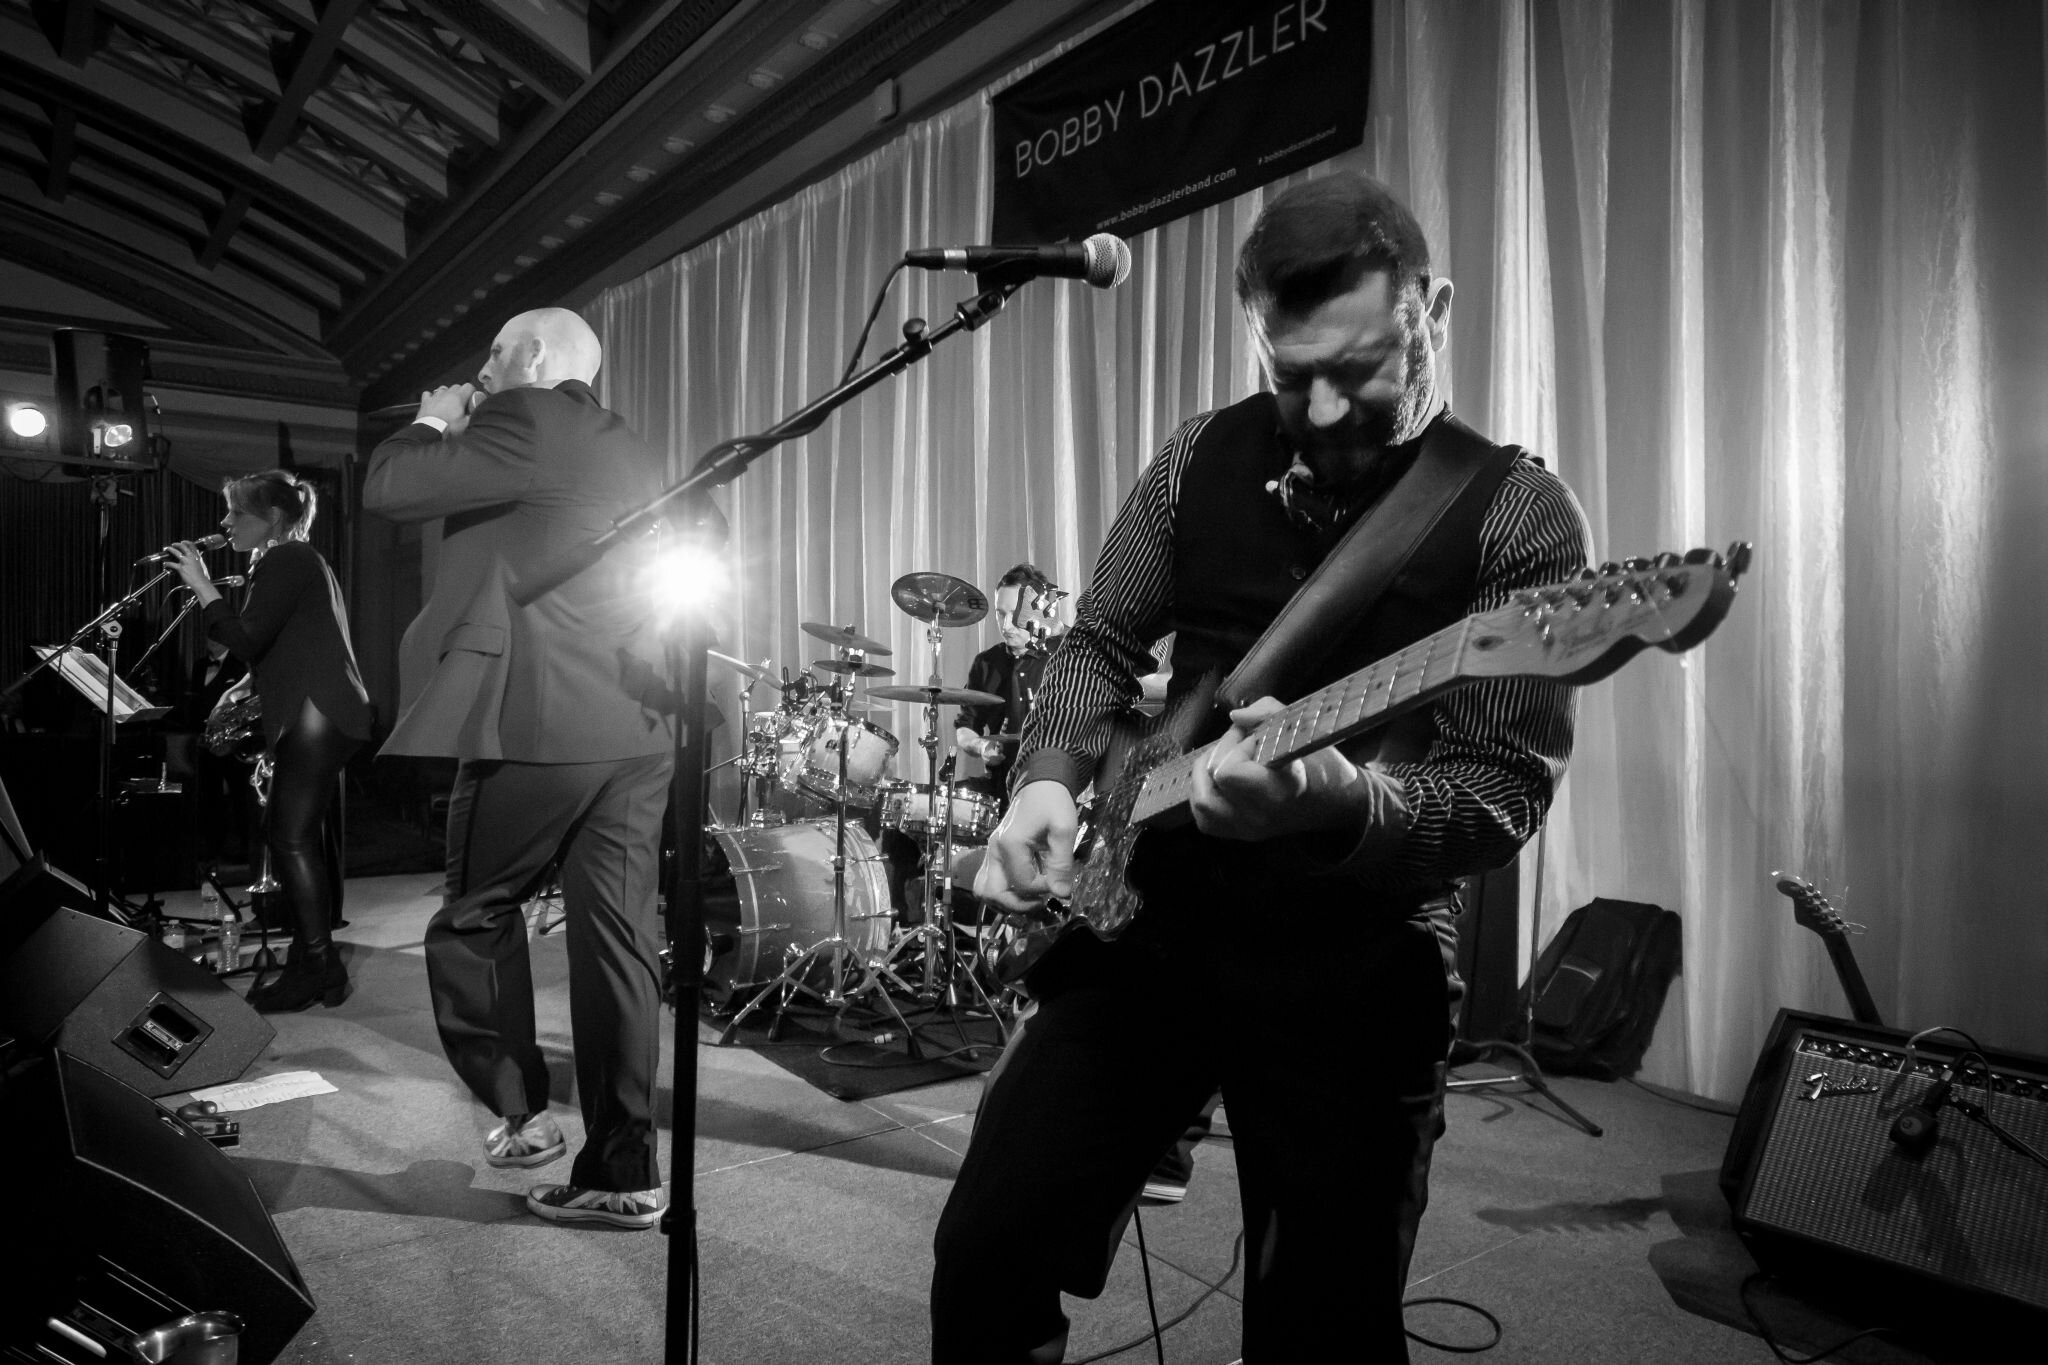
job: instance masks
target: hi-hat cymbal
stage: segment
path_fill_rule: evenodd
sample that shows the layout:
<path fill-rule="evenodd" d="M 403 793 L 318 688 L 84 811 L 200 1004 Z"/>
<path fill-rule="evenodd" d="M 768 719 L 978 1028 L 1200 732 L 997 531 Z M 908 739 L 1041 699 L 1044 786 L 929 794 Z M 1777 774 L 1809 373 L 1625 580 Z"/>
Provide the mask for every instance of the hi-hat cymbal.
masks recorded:
<path fill-rule="evenodd" d="M 932 686 L 892 685 L 869 688 L 867 695 L 872 699 L 912 702 L 925 705 L 1001 705 L 1004 700 L 1001 696 L 980 690 L 944 688 Z"/>
<path fill-rule="evenodd" d="M 771 688 L 777 691 L 782 690 L 783 684 L 769 672 L 765 665 L 753 665 L 715 650 L 706 650 L 708 657 L 736 670 L 752 680 L 766 683 Z"/>
<path fill-rule="evenodd" d="M 868 663 L 856 664 L 849 661 L 833 659 L 813 661 L 808 667 L 844 676 L 877 677 L 893 676 L 894 670 L 877 664 Z"/>
<path fill-rule="evenodd" d="M 816 622 L 801 622 L 800 630 L 837 648 L 848 649 L 857 649 L 869 654 L 888 656 L 892 651 L 882 643 L 860 635 L 849 626 L 843 627 Z"/>
<path fill-rule="evenodd" d="M 955 576 L 935 571 L 921 571 L 902 575 L 891 586 L 891 597 L 898 607 L 913 618 L 947 627 L 965 626 L 983 620 L 989 609 L 988 598 L 971 584 Z"/>

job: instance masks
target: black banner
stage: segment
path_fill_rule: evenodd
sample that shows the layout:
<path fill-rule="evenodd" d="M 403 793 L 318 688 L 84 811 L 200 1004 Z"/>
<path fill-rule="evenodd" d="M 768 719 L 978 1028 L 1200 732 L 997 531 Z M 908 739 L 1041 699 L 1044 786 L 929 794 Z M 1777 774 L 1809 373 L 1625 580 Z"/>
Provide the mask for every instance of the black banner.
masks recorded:
<path fill-rule="evenodd" d="M 1128 237 L 1357 146 L 1364 134 L 1370 57 L 1370 6 L 1363 0 L 1159 0 L 993 98 L 995 169 L 991 241 L 1028 243 L 1078 239 L 1100 231 Z"/>

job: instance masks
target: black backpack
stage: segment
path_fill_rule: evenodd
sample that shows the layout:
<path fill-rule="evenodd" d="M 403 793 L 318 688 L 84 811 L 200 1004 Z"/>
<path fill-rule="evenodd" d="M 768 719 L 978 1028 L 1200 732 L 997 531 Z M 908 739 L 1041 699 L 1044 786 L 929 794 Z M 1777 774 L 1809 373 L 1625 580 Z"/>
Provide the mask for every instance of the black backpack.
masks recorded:
<path fill-rule="evenodd" d="M 1599 898 L 1572 912 L 1541 954 L 1532 976 L 1534 994 L 1533 1033 L 1527 1048 L 1546 1071 L 1612 1080 L 1631 1075 L 1639 1068 L 1671 982 L 1681 963 L 1680 916 L 1650 904 Z"/>

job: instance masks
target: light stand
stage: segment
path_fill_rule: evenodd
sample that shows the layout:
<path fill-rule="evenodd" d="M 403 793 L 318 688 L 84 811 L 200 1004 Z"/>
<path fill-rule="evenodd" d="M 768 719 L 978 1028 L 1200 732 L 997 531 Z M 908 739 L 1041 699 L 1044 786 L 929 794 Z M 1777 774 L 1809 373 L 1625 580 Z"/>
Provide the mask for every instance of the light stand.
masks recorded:
<path fill-rule="evenodd" d="M 670 672 L 676 679 L 680 710 L 670 804 L 674 850 L 667 886 L 669 948 L 676 969 L 674 1106 L 676 1139 L 672 1147 L 671 1169 L 694 1170 L 697 1020 L 703 980 L 705 935 L 702 875 L 705 816 L 706 688 L 710 626 L 701 612 L 686 612 L 669 652 Z M 954 317 L 928 332 L 923 318 L 904 323 L 904 340 L 875 363 L 761 434 L 730 439 L 707 452 L 689 474 L 599 535 L 513 584 L 511 596 L 522 607 L 596 562 L 626 538 L 646 532 L 672 503 L 683 507 L 685 529 L 704 540 L 724 540 L 724 524 L 706 497 L 711 490 L 738 477 L 755 459 L 778 444 L 817 429 L 826 416 L 861 393 L 928 356 L 939 340 L 983 325 L 1027 279 L 993 272 L 977 277 L 982 292 L 957 306 Z M 671 1244 L 668 1262 L 664 1361 L 671 1365 L 695 1361 L 698 1343 L 696 1214 L 690 1180 L 671 1181 L 671 1199 L 660 1225 L 664 1234 L 688 1236 L 687 1256 Z M 674 1329 L 685 1318 L 689 1325 L 686 1336 Z"/>
<path fill-rule="evenodd" d="M 1522 1044 L 1503 1038 L 1454 1043 L 1448 1060 L 1453 1068 L 1503 1052 L 1516 1059 L 1520 1067 L 1500 1076 L 1447 1080 L 1446 1091 L 1472 1090 L 1514 1083 L 1523 1083 L 1547 1099 L 1590 1136 L 1604 1136 L 1604 1130 L 1560 1097 L 1549 1086 L 1537 1062 Z M 1540 955 L 1540 910 L 1544 879 L 1547 826 L 1538 830 L 1530 919 L 1530 988 L 1522 994 L 1522 1039 L 1532 1040 L 1536 966 Z"/>

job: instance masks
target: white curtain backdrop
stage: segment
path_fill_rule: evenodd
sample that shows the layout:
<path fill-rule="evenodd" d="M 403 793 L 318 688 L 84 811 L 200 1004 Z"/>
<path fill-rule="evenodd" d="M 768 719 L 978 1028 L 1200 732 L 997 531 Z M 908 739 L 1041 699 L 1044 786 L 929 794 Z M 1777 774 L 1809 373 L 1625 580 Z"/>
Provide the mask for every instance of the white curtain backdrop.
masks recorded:
<path fill-rule="evenodd" d="M 1726 624 L 1689 656 L 1648 656 L 1581 694 L 1579 748 L 1546 835 L 1540 932 L 1595 895 L 1657 902 L 1683 916 L 1686 961 L 1643 1076 L 1725 1099 L 1737 1097 L 1777 1007 L 1845 1011 L 1824 952 L 1771 887 L 1775 868 L 1810 876 L 1869 931 L 1854 947 L 1888 1023 L 1962 1025 L 1991 1045 L 2048 1052 L 2048 925 L 2034 840 L 2048 823 L 2048 724 L 2042 708 L 2048 357 L 2048 126 L 2041 0 L 1500 0 L 1376 0 L 1372 115 L 1364 146 L 1338 160 L 1383 177 L 1414 206 L 1457 293 L 1451 338 L 1453 406 L 1481 429 L 1547 457 L 1585 502 L 1601 558 L 1753 540 L 1756 566 Z M 944 570 L 984 587 L 1022 558 L 1078 590 L 1120 497 L 1180 418 L 1246 395 L 1258 382 L 1230 292 L 1232 257 L 1271 186 L 1139 237 L 1124 288 L 1035 282 L 986 327 L 863 397 L 811 438 L 768 455 L 722 497 L 734 524 L 737 567 L 726 649 L 792 666 L 826 654 L 799 621 L 847 622 L 893 645 L 898 682 L 922 682 L 930 664 L 920 625 L 890 607 L 889 583 L 910 570 Z M 905 247 L 985 240 L 991 167 L 986 91 L 764 214 L 590 303 L 610 359 L 600 387 L 682 467 L 720 438 L 765 427 L 835 383 L 871 297 Z M 914 271 L 898 280 L 867 358 L 894 344 L 906 316 L 943 320 L 969 280 Z M 884 720 L 903 742 L 900 776 L 923 777 L 918 719 L 902 706 Z M 946 633 L 946 682 L 995 636 L 987 624 Z"/>

